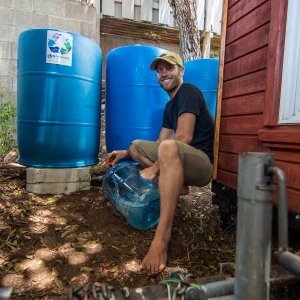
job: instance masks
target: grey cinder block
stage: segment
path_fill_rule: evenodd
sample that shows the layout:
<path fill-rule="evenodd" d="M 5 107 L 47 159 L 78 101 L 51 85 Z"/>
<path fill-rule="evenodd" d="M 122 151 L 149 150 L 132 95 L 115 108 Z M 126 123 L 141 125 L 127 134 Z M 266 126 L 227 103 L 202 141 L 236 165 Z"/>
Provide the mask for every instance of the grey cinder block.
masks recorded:
<path fill-rule="evenodd" d="M 26 173 L 26 178 L 27 180 L 26 187 L 26 191 L 41 194 L 69 194 L 76 191 L 83 190 L 89 190 L 90 188 L 91 175 L 90 172 L 90 167 L 83 167 L 81 168 L 75 168 L 53 169 L 45 168 L 47 169 L 37 168 L 27 168 Z"/>

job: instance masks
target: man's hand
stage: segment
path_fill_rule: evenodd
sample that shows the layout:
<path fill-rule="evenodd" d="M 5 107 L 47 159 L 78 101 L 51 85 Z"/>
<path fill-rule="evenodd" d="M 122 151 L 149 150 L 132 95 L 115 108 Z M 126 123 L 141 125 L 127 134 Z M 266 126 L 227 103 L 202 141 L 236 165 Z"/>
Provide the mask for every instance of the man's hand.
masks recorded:
<path fill-rule="evenodd" d="M 159 165 L 155 163 L 151 166 L 140 171 L 140 176 L 145 179 L 148 180 L 152 180 L 156 178 L 158 176 L 159 172 Z"/>
<path fill-rule="evenodd" d="M 107 161 L 109 165 L 113 165 L 117 164 L 120 160 L 127 158 L 129 155 L 128 150 L 117 150 L 119 151 L 114 151 L 110 153 L 108 153 L 107 157 Z"/>

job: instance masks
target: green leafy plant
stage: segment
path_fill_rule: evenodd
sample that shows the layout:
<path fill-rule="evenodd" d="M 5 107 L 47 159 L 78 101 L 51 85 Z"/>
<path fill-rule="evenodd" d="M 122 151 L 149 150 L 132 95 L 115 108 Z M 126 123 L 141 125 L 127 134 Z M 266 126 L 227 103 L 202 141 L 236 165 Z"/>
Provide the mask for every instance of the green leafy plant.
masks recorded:
<path fill-rule="evenodd" d="M 199 222 L 196 226 L 202 234 L 204 232 L 207 226 L 207 223 L 204 215 L 202 213 L 199 218 Z"/>
<path fill-rule="evenodd" d="M 14 136 L 16 131 L 15 124 L 14 122 L 16 117 L 16 106 L 11 102 L 13 101 L 4 101 L 3 98 L 4 96 L 1 92 L 0 97 L 0 154 L 6 155 L 16 144 Z"/>

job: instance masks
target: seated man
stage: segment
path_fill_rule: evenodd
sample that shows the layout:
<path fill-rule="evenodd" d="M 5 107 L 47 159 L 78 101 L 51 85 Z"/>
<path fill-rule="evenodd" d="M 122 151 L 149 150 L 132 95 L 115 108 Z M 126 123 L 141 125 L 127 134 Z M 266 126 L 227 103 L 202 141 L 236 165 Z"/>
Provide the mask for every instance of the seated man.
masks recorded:
<path fill-rule="evenodd" d="M 162 126 L 157 142 L 138 140 L 133 141 L 129 149 L 110 152 L 107 158 L 109 163 L 114 164 L 125 158 L 130 157 L 142 166 L 141 177 L 151 180 L 159 176 L 160 204 L 160 219 L 149 250 L 142 262 L 141 268 L 151 273 L 157 273 L 163 271 L 166 266 L 167 260 L 168 245 L 171 238 L 172 225 L 177 203 L 183 189 L 190 185 L 202 187 L 210 183 L 213 167 L 213 152 L 214 122 L 200 90 L 192 84 L 184 83 L 182 77 L 184 73 L 184 69 L 181 58 L 177 54 L 170 52 L 166 52 L 156 58 L 151 64 L 150 69 L 156 71 L 158 80 L 161 86 L 168 94 L 170 98 L 165 107 Z"/>

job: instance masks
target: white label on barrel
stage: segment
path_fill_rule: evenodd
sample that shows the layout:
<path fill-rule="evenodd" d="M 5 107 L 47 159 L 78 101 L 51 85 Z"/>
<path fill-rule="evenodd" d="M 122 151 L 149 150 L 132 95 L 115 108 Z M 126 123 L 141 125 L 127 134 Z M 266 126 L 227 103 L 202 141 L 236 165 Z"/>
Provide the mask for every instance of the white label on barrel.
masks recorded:
<path fill-rule="evenodd" d="M 73 35 L 68 33 L 58 31 L 48 30 L 47 33 L 46 59 L 46 63 L 56 64 L 68 66 L 72 66 L 73 41 Z"/>

